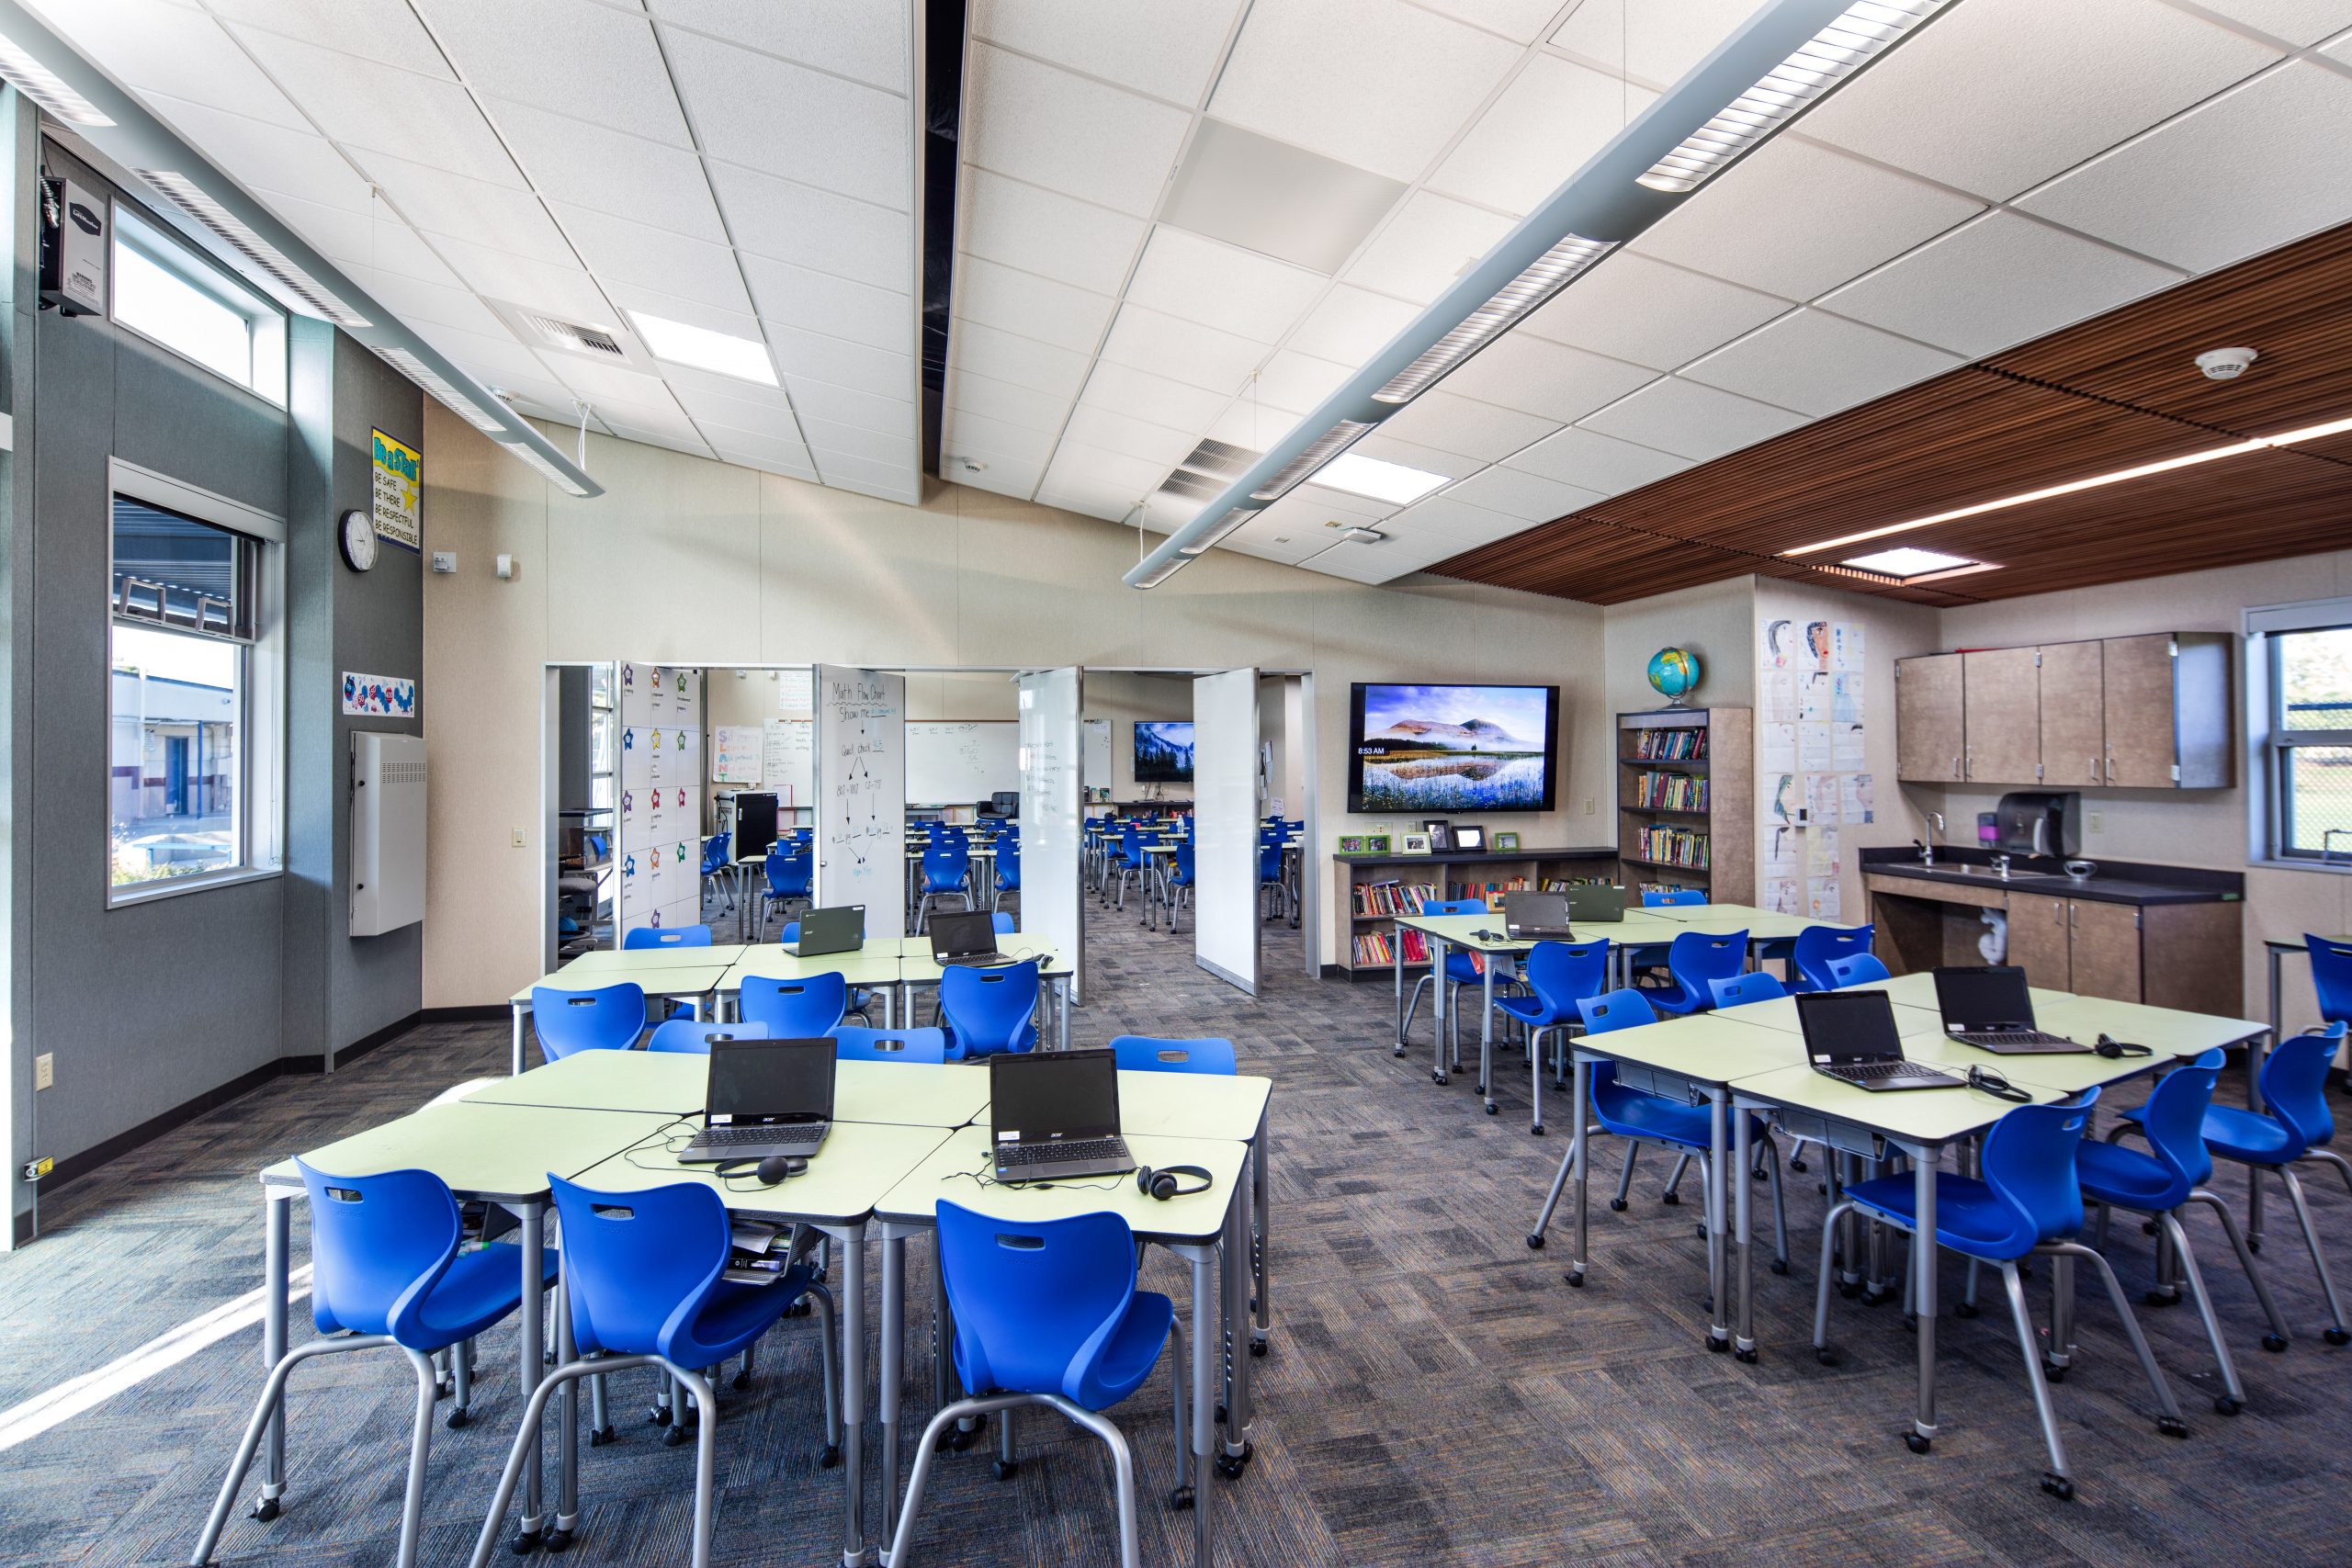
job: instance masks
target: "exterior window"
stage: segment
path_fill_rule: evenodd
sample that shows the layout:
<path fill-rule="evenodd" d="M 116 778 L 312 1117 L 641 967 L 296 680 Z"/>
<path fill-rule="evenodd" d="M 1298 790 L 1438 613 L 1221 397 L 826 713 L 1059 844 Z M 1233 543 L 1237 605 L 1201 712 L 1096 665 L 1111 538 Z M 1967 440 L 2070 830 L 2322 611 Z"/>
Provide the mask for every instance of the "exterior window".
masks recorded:
<path fill-rule="evenodd" d="M 2273 856 L 2352 863 L 2352 625 L 2274 633 L 2267 637 L 2269 657 L 2268 773 L 2273 793 Z"/>
<path fill-rule="evenodd" d="M 287 330 L 284 311 L 215 268 L 126 206 L 116 204 L 111 270 L 112 314 L 115 321 L 281 407 L 287 396 Z"/>

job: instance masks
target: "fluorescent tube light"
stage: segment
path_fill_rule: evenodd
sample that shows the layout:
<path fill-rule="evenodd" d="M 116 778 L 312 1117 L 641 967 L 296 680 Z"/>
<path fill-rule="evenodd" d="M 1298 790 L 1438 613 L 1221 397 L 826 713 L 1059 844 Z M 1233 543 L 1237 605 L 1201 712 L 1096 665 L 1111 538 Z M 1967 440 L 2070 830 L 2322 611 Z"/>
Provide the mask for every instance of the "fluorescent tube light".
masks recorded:
<path fill-rule="evenodd" d="M 1376 423 L 1342 420 L 1334 424 L 1282 468 L 1263 485 L 1251 492 L 1250 499 L 1263 502 L 1278 500 L 1311 474 L 1337 457 L 1355 441 L 1374 428 Z"/>
<path fill-rule="evenodd" d="M 1857 0 L 1846 11 L 1642 175 L 1635 183 L 1661 192 L 1679 194 L 1692 190 L 1949 2 L 1945 0 Z"/>
<path fill-rule="evenodd" d="M 591 493 L 552 463 L 535 448 L 519 441 L 503 440 L 511 453 L 566 492 L 576 497 L 586 497 Z"/>
<path fill-rule="evenodd" d="M 377 345 L 373 351 L 474 427 L 503 441 L 507 437 L 507 426 L 477 404 L 411 351 L 394 346 Z"/>
<path fill-rule="evenodd" d="M 1967 558 L 1914 547 L 1899 547 L 1845 559 L 1841 565 L 1893 577 L 1905 578 L 1976 564 Z"/>
<path fill-rule="evenodd" d="M 1180 547 L 1180 554 L 1185 557 L 1195 557 L 1204 553 L 1259 514 L 1255 509 L 1235 507 L 1227 510 L 1209 532 Z"/>
<path fill-rule="evenodd" d="M 1406 404 L 1458 367 L 1612 250 L 1615 242 L 1588 240 L 1572 233 L 1566 236 L 1371 396 L 1378 402 Z"/>
<path fill-rule="evenodd" d="M 141 168 L 133 172 L 209 231 L 310 313 L 348 329 L 365 328 L 373 324 L 216 201 L 182 173 Z"/>
<path fill-rule="evenodd" d="M 658 358 L 773 387 L 780 385 L 764 344 L 630 310 L 628 313 L 649 350 Z"/>
<path fill-rule="evenodd" d="M 1140 589 L 1149 589 L 1159 585 L 1190 562 L 1193 558 L 1180 551 L 1170 555 L 1156 569 L 1133 582 L 1132 586 Z"/>
<path fill-rule="evenodd" d="M 1412 503 L 1451 481 L 1448 477 L 1348 452 L 1321 468 L 1316 481 L 1322 486 L 1403 505 Z"/>
<path fill-rule="evenodd" d="M 117 123 L 30 54 L 5 36 L 0 36 L 0 78 L 5 78 L 36 104 L 59 119 L 82 127 L 110 128 Z"/>

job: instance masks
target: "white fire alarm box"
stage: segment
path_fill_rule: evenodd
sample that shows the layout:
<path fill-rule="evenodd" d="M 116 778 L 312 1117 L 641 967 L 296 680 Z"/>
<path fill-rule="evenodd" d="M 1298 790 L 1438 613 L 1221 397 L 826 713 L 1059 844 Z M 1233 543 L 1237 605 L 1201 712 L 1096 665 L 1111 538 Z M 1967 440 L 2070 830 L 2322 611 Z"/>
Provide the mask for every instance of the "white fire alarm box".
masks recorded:
<path fill-rule="evenodd" d="M 378 935 L 422 921 L 425 904 L 427 744 L 422 737 L 374 732 L 354 732 L 350 738 L 352 773 L 350 935 Z"/>

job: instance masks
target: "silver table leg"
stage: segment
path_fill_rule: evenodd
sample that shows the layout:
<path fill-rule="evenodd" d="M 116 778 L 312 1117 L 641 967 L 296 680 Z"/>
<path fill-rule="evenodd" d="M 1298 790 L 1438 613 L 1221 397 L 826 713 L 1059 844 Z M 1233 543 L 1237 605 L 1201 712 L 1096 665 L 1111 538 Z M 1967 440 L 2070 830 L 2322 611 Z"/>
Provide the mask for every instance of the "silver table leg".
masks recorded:
<path fill-rule="evenodd" d="M 1915 1278 L 1916 1339 L 1917 1359 L 1917 1404 L 1910 1447 L 1923 1452 L 1937 1433 L 1936 1337 L 1939 1314 L 1939 1247 L 1937 1244 L 1938 1169 L 1942 1153 L 1942 1145 L 1923 1145 L 1910 1150 L 1914 1159 L 1916 1229 L 1911 1251 Z"/>
<path fill-rule="evenodd" d="M 265 1188 L 265 1289 L 262 1355 L 265 1371 L 274 1370 L 288 1349 L 290 1284 L 290 1205 L 300 1190 Z M 255 1517 L 274 1517 L 285 1491 L 285 1401 L 281 1399 L 270 1416 L 265 1437 L 263 1485 Z"/>
<path fill-rule="evenodd" d="M 571 1378 L 562 1383 L 558 1450 L 559 1467 L 558 1495 L 553 1524 L 543 1543 L 549 1551 L 560 1551 L 571 1542 L 579 1527 L 578 1475 L 578 1411 L 581 1379 Z M 578 1357 L 566 1288 L 560 1282 L 554 1292 L 556 1364 L 568 1365 Z M 703 1420 L 713 1420 L 713 1412 L 704 1411 Z"/>
<path fill-rule="evenodd" d="M 1736 1187 L 1734 1242 L 1737 1314 L 1734 1343 L 1736 1358 L 1744 1362 L 1755 1361 L 1757 1353 L 1753 1325 L 1752 1230 L 1752 1194 L 1749 1175 L 1753 1153 L 1749 1113 L 1741 1108 L 1735 1098 L 1731 1100 L 1732 1143 L 1731 1179 Z"/>
<path fill-rule="evenodd" d="M 1442 1085 L 1447 1081 L 1446 1039 L 1448 1017 L 1445 969 L 1447 954 L 1446 944 L 1431 933 L 1425 943 L 1429 952 L 1432 981 L 1433 1062 L 1433 1082 Z"/>
<path fill-rule="evenodd" d="M 1224 1461 L 1237 1478 L 1253 1452 L 1250 1438 L 1253 1415 L 1250 1383 L 1250 1359 L 1243 1333 L 1249 1318 L 1248 1293 L 1251 1280 L 1248 1247 L 1251 1224 L 1251 1208 L 1237 1195 L 1228 1206 L 1222 1269 L 1224 1286 L 1225 1352 L 1227 1377 L 1227 1421 L 1222 1453 Z"/>
<path fill-rule="evenodd" d="M 881 1237 L 881 1311 L 879 1364 L 879 1416 L 884 1530 L 889 1529 L 898 1510 L 899 1427 L 902 1394 L 904 1324 L 903 1277 L 905 1259 L 905 1234 L 885 1224 L 877 1231 Z"/>
<path fill-rule="evenodd" d="M 518 1361 L 521 1392 L 526 1403 L 536 1391 L 544 1374 L 544 1204 L 533 1201 L 511 1206 L 520 1223 L 521 1297 L 518 1314 Z M 539 1543 L 546 1522 L 542 1513 L 542 1440 L 536 1427 L 528 1439 L 524 1477 L 524 1505 L 516 1548 L 526 1550 Z"/>
<path fill-rule="evenodd" d="M 865 1307 L 863 1278 L 865 1225 L 827 1226 L 824 1233 L 841 1244 L 833 1249 L 841 1264 L 840 1295 L 842 1332 L 843 1338 L 842 1375 L 844 1521 L 843 1568 L 861 1568 L 870 1561 L 865 1539 L 864 1433 L 865 1408 Z"/>
<path fill-rule="evenodd" d="M 1707 1156 L 1713 1175 L 1706 1195 L 1707 1249 L 1711 1310 L 1707 1348 L 1719 1352 L 1730 1346 L 1729 1306 L 1725 1266 L 1725 1190 L 1734 1174 L 1727 1169 L 1726 1149 L 1728 1087 L 1716 1084 L 1709 1089 L 1710 1145 Z M 1746 1184 L 1744 1166 L 1737 1174 L 1744 1194 Z"/>
<path fill-rule="evenodd" d="M 1212 1246 L 1185 1246 L 1170 1249 L 1190 1263 L 1192 1281 L 1192 1414 L 1191 1431 L 1194 1487 L 1195 1568 L 1214 1568 L 1215 1517 L 1218 1489 L 1210 1477 L 1216 1442 L 1214 1422 L 1214 1392 L 1219 1381 L 1216 1371 L 1219 1315 L 1215 1275 L 1216 1247 Z"/>
<path fill-rule="evenodd" d="M 1479 1086 L 1487 1115 L 1496 1114 L 1498 1109 L 1494 1095 L 1494 1081 L 1492 1054 L 1492 1032 L 1494 1003 L 1494 981 L 1499 955 L 1490 953 L 1483 955 L 1481 965 L 1482 995 L 1479 1049 Z"/>
<path fill-rule="evenodd" d="M 1252 1355 L 1265 1354 L 1272 1325 L 1271 1300 L 1271 1226 L 1269 1108 L 1262 1111 L 1250 1157 L 1254 1216 L 1251 1252 L 1256 1306 L 1252 1339 Z"/>
<path fill-rule="evenodd" d="M 531 1009 L 527 1001 L 515 1001 L 509 1006 L 512 1017 L 511 1074 L 518 1077 L 525 1069 L 525 1020 Z"/>
<path fill-rule="evenodd" d="M 1405 963 L 1403 956 L 1407 929 L 1399 919 L 1392 925 L 1392 970 L 1396 1025 L 1393 1055 L 1401 1057 L 1406 1055 L 1408 1048 L 1405 1028 Z M 1349 958 L 1352 962 L 1352 935 L 1347 939 L 1351 944 Z"/>
<path fill-rule="evenodd" d="M 1586 1276 L 1589 1220 L 1589 1137 L 1591 1056 L 1572 1048 L 1571 1096 L 1574 1113 L 1571 1156 L 1574 1188 L 1572 1201 L 1572 1244 L 1570 1266 L 1566 1277 L 1571 1286 L 1581 1287 Z"/>

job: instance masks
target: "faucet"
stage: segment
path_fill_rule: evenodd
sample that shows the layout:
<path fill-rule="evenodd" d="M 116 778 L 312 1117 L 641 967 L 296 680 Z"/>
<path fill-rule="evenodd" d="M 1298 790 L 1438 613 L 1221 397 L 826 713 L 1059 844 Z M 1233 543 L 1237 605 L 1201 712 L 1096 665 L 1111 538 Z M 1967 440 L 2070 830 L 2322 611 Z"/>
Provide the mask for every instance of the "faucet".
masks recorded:
<path fill-rule="evenodd" d="M 1944 819 L 1941 813 L 1930 810 L 1922 812 L 1924 837 L 1914 841 L 1920 852 L 1920 863 L 1924 866 L 1932 866 L 1935 862 L 1934 835 L 1944 829 Z"/>
<path fill-rule="evenodd" d="M 2010 856 L 2006 853 L 1995 853 L 1990 857 L 1996 877 L 2005 882 L 2009 879 Z"/>

